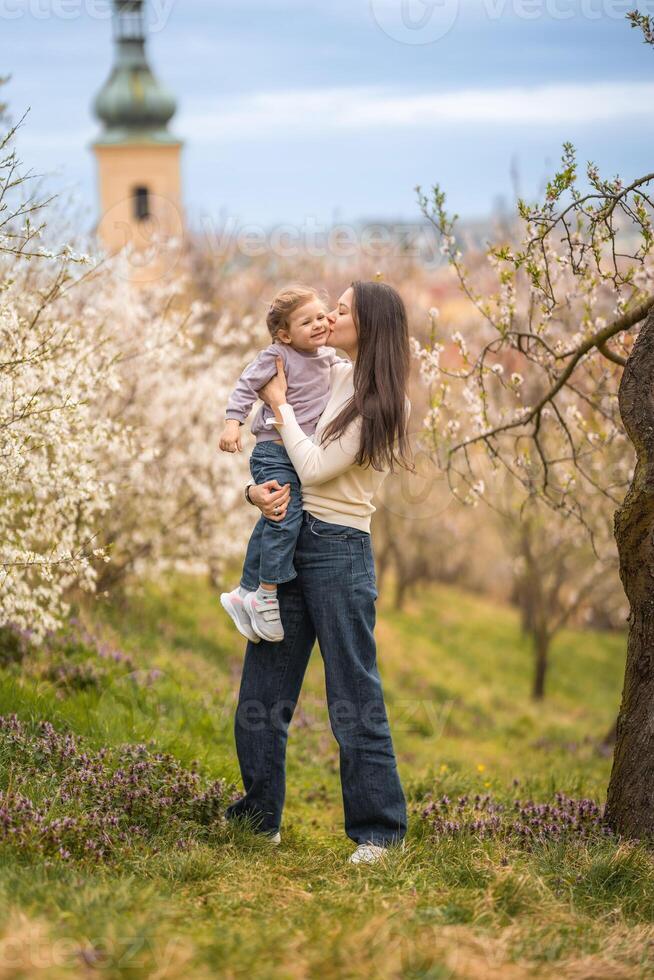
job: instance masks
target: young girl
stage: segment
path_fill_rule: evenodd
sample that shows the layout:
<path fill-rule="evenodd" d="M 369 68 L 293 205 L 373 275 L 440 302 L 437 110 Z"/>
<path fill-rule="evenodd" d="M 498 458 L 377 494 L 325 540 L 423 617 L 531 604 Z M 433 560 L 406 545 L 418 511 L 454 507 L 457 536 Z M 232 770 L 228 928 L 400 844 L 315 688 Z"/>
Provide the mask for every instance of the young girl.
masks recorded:
<path fill-rule="evenodd" d="M 225 425 L 220 441 L 220 449 L 227 452 L 242 451 L 240 427 L 245 421 L 258 397 L 258 392 L 277 372 L 276 357 L 282 358 L 288 383 L 287 400 L 294 408 L 297 420 L 305 434 L 312 436 L 329 398 L 331 366 L 344 359 L 338 357 L 333 349 L 324 345 L 329 335 L 329 324 L 324 303 L 314 289 L 293 285 L 280 291 L 274 298 L 267 315 L 267 323 L 273 342 L 246 367 L 228 401 Z M 221 603 L 234 622 L 240 633 L 256 644 L 262 639 L 276 643 L 284 638 L 277 596 L 277 585 L 297 577 L 293 562 L 296 543 L 302 522 L 302 506 L 300 482 L 277 431 L 273 426 L 274 414 L 266 405 L 262 405 L 255 416 L 251 429 L 257 441 L 250 459 L 250 470 L 255 484 L 277 479 L 280 485 L 290 484 L 291 496 L 286 515 L 282 521 L 274 522 L 262 517 L 256 525 L 249 542 L 239 587 L 221 595 Z"/>

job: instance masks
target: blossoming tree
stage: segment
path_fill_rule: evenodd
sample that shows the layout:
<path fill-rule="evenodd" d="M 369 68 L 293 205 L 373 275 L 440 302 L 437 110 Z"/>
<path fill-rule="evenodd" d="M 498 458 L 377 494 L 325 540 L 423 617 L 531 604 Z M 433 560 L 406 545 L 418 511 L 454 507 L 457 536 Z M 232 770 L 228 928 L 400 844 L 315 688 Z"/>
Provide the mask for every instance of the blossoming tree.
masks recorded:
<path fill-rule="evenodd" d="M 0 541 L 0 626 L 10 624 L 31 632 L 35 641 L 62 623 L 72 588 L 106 591 L 129 574 L 153 575 L 163 568 L 209 570 L 216 579 L 227 559 L 241 552 L 248 524 L 229 520 L 235 500 L 240 498 L 247 468 L 245 455 L 237 459 L 217 453 L 216 433 L 229 389 L 255 341 L 254 322 L 244 323 L 233 310 L 217 309 L 193 300 L 192 286 L 184 275 L 139 289 L 130 283 L 127 253 L 111 260 L 75 253 L 69 245 L 46 248 L 48 202 L 37 199 L 12 147 L 15 126 L 0 141 Z"/>
<path fill-rule="evenodd" d="M 11 623 L 38 636 L 57 625 L 66 608 L 64 595 L 73 583 L 92 590 L 95 583 L 95 563 L 105 555 L 97 542 L 97 524 L 110 505 L 113 489 L 110 479 L 94 463 L 106 448 L 120 452 L 121 436 L 110 418 L 96 415 L 91 406 L 98 386 L 112 387 L 117 379 L 111 346 L 99 316 L 84 321 L 75 309 L 71 289 L 77 271 L 86 260 L 65 246 L 52 250 L 42 245 L 44 203 L 31 192 L 30 177 L 23 175 L 11 144 L 15 126 L 0 141 L 0 541 L 0 623 Z"/>
<path fill-rule="evenodd" d="M 622 583 L 630 606 L 626 671 L 606 813 L 609 824 L 623 834 L 641 838 L 654 833 L 654 729 L 650 721 L 654 695 L 654 472 L 654 281 L 651 172 L 626 183 L 618 177 L 605 179 L 593 163 L 587 164 L 583 186 L 573 145 L 566 142 L 560 167 L 547 186 L 544 200 L 533 206 L 519 200 L 515 232 L 487 249 L 487 262 L 470 272 L 457 242 L 455 218 L 447 213 L 443 191 L 437 186 L 429 197 L 420 193 L 421 210 L 442 236 L 442 251 L 474 310 L 468 329 L 454 335 L 460 358 L 454 367 L 440 363 L 444 346 L 436 318 L 428 342 L 414 347 L 430 392 L 430 409 L 425 422 L 433 453 L 447 473 L 452 491 L 467 502 L 493 497 L 493 483 L 505 472 L 522 488 L 525 500 L 534 500 L 583 526 L 599 560 L 610 559 L 609 512 L 615 512 L 613 527 Z M 654 43 L 651 19 L 631 13 L 632 24 L 642 27 L 646 43 Z"/>
<path fill-rule="evenodd" d="M 190 297 L 191 283 L 180 275 L 171 283 L 158 283 L 135 292 L 125 277 L 102 277 L 93 301 L 104 310 L 110 308 L 118 360 L 119 389 L 115 392 L 104 391 L 97 410 L 118 422 L 129 434 L 130 452 L 106 453 L 103 466 L 117 489 L 111 507 L 102 522 L 101 540 L 112 560 L 104 568 L 97 588 L 105 591 L 134 574 L 151 576 L 168 569 L 191 572 L 209 571 L 216 582 L 228 559 L 240 556 L 249 530 L 246 520 L 232 521 L 233 512 L 242 502 L 242 492 L 247 476 L 247 455 L 234 456 L 218 452 L 217 434 L 230 389 L 255 343 L 254 323 L 245 324 L 231 311 L 218 311 Z"/>

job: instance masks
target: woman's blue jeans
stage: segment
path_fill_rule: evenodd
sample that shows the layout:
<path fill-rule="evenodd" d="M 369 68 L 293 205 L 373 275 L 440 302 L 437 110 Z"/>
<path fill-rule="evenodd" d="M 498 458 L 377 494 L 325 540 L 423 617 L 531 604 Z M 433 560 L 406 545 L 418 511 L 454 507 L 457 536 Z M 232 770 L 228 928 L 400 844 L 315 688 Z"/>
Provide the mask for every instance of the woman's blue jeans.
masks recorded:
<path fill-rule="evenodd" d="M 370 534 L 349 527 L 323 522 L 304 511 L 295 556 L 296 578 L 277 587 L 285 638 L 281 643 L 247 643 L 234 726 L 236 745 L 245 794 L 226 809 L 227 820 L 248 813 L 259 831 L 275 832 L 280 826 L 285 797 L 285 763 L 288 727 L 293 716 L 311 652 L 317 637 L 324 663 L 327 701 L 331 728 L 339 746 L 341 780 L 346 834 L 354 841 L 386 845 L 403 839 L 407 829 L 406 803 L 398 772 L 377 664 L 374 634 L 377 592 Z"/>

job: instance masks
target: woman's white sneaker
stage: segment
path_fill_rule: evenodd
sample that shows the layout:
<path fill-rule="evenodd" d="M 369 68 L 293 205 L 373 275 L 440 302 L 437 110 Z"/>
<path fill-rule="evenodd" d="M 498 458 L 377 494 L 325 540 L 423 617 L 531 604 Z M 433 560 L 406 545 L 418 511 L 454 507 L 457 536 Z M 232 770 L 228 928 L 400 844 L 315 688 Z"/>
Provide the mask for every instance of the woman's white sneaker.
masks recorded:
<path fill-rule="evenodd" d="M 252 642 L 256 644 L 260 643 L 260 637 L 254 631 L 248 614 L 244 607 L 244 601 L 240 591 L 240 587 L 238 587 L 230 593 L 225 593 L 221 594 L 220 599 L 221 604 L 225 610 L 231 617 L 238 631 L 245 637 Z"/>
<path fill-rule="evenodd" d="M 350 855 L 348 861 L 353 864 L 360 863 L 372 863 L 384 857 L 387 852 L 387 847 L 376 845 L 372 843 L 364 843 L 358 845 L 355 851 Z"/>

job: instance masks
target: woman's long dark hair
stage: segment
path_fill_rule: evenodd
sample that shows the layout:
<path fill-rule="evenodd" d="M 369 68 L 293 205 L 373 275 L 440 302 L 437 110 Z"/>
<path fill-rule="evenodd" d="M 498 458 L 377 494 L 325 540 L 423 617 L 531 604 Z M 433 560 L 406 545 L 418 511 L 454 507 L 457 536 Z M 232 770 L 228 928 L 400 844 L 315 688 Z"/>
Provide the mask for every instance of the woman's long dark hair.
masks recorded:
<path fill-rule="evenodd" d="M 359 415 L 362 419 L 361 443 L 355 462 L 361 466 L 371 466 L 378 471 L 388 467 L 392 472 L 396 465 L 412 469 L 407 427 L 406 392 L 410 367 L 410 354 L 408 324 L 405 305 L 397 291 L 384 283 L 356 281 L 351 284 L 355 295 L 352 312 L 358 335 L 358 351 L 353 374 L 354 394 L 350 401 L 328 425 L 322 439 L 329 442 L 340 437 L 345 430 Z"/>

